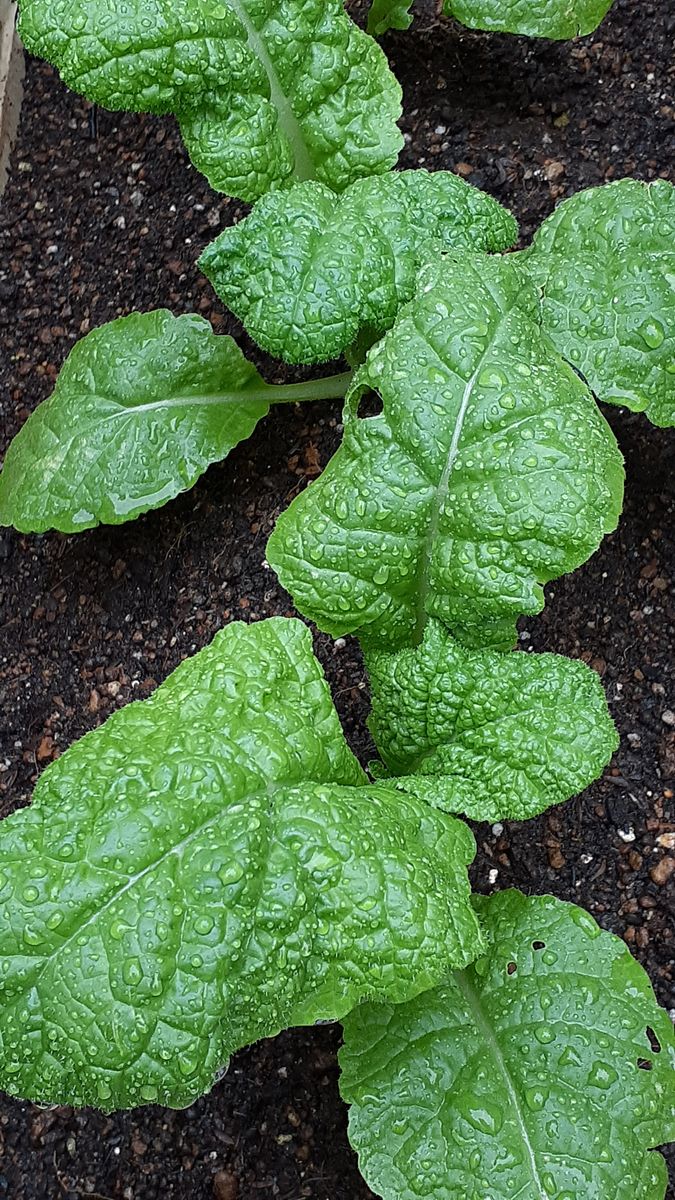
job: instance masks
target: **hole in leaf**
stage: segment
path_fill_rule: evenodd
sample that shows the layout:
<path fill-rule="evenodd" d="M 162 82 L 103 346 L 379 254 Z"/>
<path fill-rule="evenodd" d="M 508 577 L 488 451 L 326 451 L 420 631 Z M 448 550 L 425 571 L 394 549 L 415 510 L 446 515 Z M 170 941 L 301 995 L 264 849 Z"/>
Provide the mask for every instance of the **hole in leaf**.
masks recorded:
<path fill-rule="evenodd" d="M 649 1041 L 652 1052 L 656 1054 L 661 1052 L 661 1045 L 654 1031 L 651 1027 L 646 1027 L 646 1034 Z"/>
<path fill-rule="evenodd" d="M 512 976 L 517 970 L 517 965 L 515 961 L 510 961 L 507 965 L 507 975 Z"/>
<path fill-rule="evenodd" d="M 640 1058 L 637 1061 L 637 1067 L 642 1070 L 651 1071 L 652 1069 L 652 1064 L 651 1060 Z"/>
<path fill-rule="evenodd" d="M 542 941 L 536 940 L 532 943 L 533 950 L 538 951 L 545 949 L 546 943 Z"/>
<path fill-rule="evenodd" d="M 360 399 L 357 411 L 357 417 L 360 419 L 369 419 L 380 415 L 383 411 L 383 402 L 381 397 L 375 391 L 369 390 L 364 393 Z"/>

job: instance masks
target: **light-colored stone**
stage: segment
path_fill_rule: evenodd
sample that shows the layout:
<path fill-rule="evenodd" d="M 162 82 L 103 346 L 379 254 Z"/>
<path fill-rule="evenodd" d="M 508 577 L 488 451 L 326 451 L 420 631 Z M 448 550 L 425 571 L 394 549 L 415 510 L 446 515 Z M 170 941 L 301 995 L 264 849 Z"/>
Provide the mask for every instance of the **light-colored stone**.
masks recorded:
<path fill-rule="evenodd" d="M 11 0 L 0 0 L 0 197 L 3 193 L 8 175 L 10 153 L 16 134 L 23 91 L 24 67 L 24 54 L 16 30 L 16 17 L 17 5 Z"/>

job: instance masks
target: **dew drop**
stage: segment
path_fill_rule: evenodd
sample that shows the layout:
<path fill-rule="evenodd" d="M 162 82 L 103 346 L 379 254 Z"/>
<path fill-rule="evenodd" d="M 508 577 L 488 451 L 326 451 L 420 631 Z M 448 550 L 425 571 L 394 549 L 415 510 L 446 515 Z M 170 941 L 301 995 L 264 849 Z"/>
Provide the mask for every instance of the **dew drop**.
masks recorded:
<path fill-rule="evenodd" d="M 143 974 L 141 964 L 138 958 L 131 958 L 125 961 L 122 970 L 122 976 L 125 983 L 130 986 L 136 985 L 141 981 Z"/>
<path fill-rule="evenodd" d="M 600 1061 L 596 1061 L 592 1067 L 588 1079 L 588 1084 L 601 1090 L 607 1090 L 618 1080 L 618 1075 L 615 1069 L 611 1066 Z"/>
<path fill-rule="evenodd" d="M 665 336 L 665 332 L 661 323 L 652 317 L 644 322 L 639 328 L 638 333 L 646 345 L 651 349 L 658 349 L 663 343 Z"/>
<path fill-rule="evenodd" d="M 555 1040 L 555 1033 L 551 1026 L 546 1024 L 540 1024 L 535 1028 L 534 1033 L 536 1039 L 543 1045 L 549 1044 Z"/>

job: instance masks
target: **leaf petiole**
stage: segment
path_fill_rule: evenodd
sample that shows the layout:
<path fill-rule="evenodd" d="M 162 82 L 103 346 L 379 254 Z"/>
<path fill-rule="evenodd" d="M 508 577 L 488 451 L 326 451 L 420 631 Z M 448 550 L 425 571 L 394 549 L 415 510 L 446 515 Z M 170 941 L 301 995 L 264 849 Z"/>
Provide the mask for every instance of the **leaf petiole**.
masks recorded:
<path fill-rule="evenodd" d="M 290 384 L 277 385 L 269 384 L 261 391 L 261 398 L 267 400 L 271 405 L 330 399 L 339 399 L 345 396 L 353 376 L 352 370 L 314 380 Z"/>

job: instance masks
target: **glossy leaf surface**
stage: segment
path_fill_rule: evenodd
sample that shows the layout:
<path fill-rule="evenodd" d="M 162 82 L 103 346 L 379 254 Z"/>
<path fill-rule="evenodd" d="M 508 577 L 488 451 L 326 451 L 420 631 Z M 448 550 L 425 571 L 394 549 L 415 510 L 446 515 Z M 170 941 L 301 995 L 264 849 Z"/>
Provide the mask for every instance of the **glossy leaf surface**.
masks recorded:
<path fill-rule="evenodd" d="M 146 0 L 22 0 L 20 29 L 27 48 L 57 65 L 66 84 L 103 108 L 176 114 L 193 163 L 217 190 L 251 201 L 292 179 L 318 178 L 338 191 L 360 176 L 388 170 L 395 162 L 403 141 L 395 124 L 400 114 L 400 89 L 376 43 L 352 23 L 338 0 Z"/>
<path fill-rule="evenodd" d="M 475 901 L 492 943 L 486 956 L 439 987 L 402 1006 L 362 1006 L 345 1021 L 341 1091 L 351 1105 L 350 1136 L 369 1186 L 386 1200 L 569 1200 L 663 1200 L 668 1183 L 664 1158 L 647 1151 L 675 1137 L 675 1042 L 671 1020 L 657 1004 L 647 976 L 619 938 L 602 931 L 585 911 L 549 897 L 528 897 L 509 891 Z"/>
<path fill-rule="evenodd" d="M 343 444 L 320 478 L 281 515 L 268 546 L 268 559 L 302 613 L 335 636 L 351 632 L 380 649 L 394 649 L 421 638 L 429 616 L 439 618 L 462 642 L 482 646 L 512 646 L 517 616 L 542 609 L 544 583 L 582 564 L 616 523 L 621 506 L 623 470 L 615 440 L 588 390 L 538 329 L 538 294 L 509 258 L 451 254 L 424 277 L 419 296 L 402 310 L 392 330 L 372 349 L 348 396 Z M 382 414 L 360 419 L 358 401 L 371 388 L 382 398 Z"/>
<path fill-rule="evenodd" d="M 306 628 L 293 620 L 275 619 L 254 625 L 231 624 L 200 654 L 182 664 L 149 700 L 122 709 L 48 767 L 37 784 L 33 805 L 0 823 L 0 1087 L 36 1101 L 116 1108 L 154 1101 L 182 1107 L 208 1088 L 234 1049 L 291 1025 L 341 1017 L 364 996 L 402 1000 L 437 982 L 449 965 L 469 962 L 482 945 L 470 901 L 466 866 L 476 847 L 465 825 L 368 781 L 346 744 Z"/>
<path fill-rule="evenodd" d="M 565 40 L 590 33 L 599 25 L 611 6 L 612 0 L 534 0 L 476 0 L 445 0 L 444 11 L 468 27 L 498 32 L 503 32 L 550 39 Z"/>
<path fill-rule="evenodd" d="M 405 30 L 409 28 L 413 19 L 410 11 L 413 0 L 373 0 L 368 13 L 367 28 L 368 33 L 374 36 L 380 36 L 391 29 Z"/>
<path fill-rule="evenodd" d="M 581 192 L 562 203 L 540 228 L 524 258 L 542 290 L 543 325 L 561 353 L 581 372 L 599 399 L 643 412 L 658 426 L 675 425 L 675 188 L 663 179 L 649 185 L 629 179 Z"/>
<path fill-rule="evenodd" d="M 433 620 L 426 628 L 422 645 L 395 653 L 375 653 L 365 656 L 373 696 L 369 727 L 384 762 L 377 773 L 392 777 L 392 785 L 451 812 L 463 813 L 476 820 L 524 820 L 582 791 L 601 773 L 619 743 L 599 677 L 583 663 L 553 654 L 506 653 L 463 649 Z"/>
<path fill-rule="evenodd" d="M 96 329 L 75 345 L 61 371 L 53 395 L 36 409 L 10 445 L 0 477 L 0 524 L 11 524 L 25 532 L 41 532 L 51 527 L 71 534 L 101 523 L 119 524 L 163 504 L 191 486 L 204 471 L 252 433 L 258 421 L 267 414 L 274 388 L 266 384 L 229 336 L 215 336 L 208 322 L 195 315 L 175 317 L 165 309 L 133 314 Z"/>
<path fill-rule="evenodd" d="M 250 335 L 265 349 L 291 363 L 325 361 L 343 352 L 366 324 L 379 331 L 390 327 L 400 306 L 414 295 L 421 261 L 437 247 L 499 251 L 512 245 L 518 234 L 514 218 L 494 200 L 451 173 L 416 170 L 358 181 L 339 197 L 318 183 L 299 184 L 288 192 L 270 194 L 259 201 L 248 218 L 224 230 L 203 254 L 200 263 L 219 295 L 243 322 Z"/>

